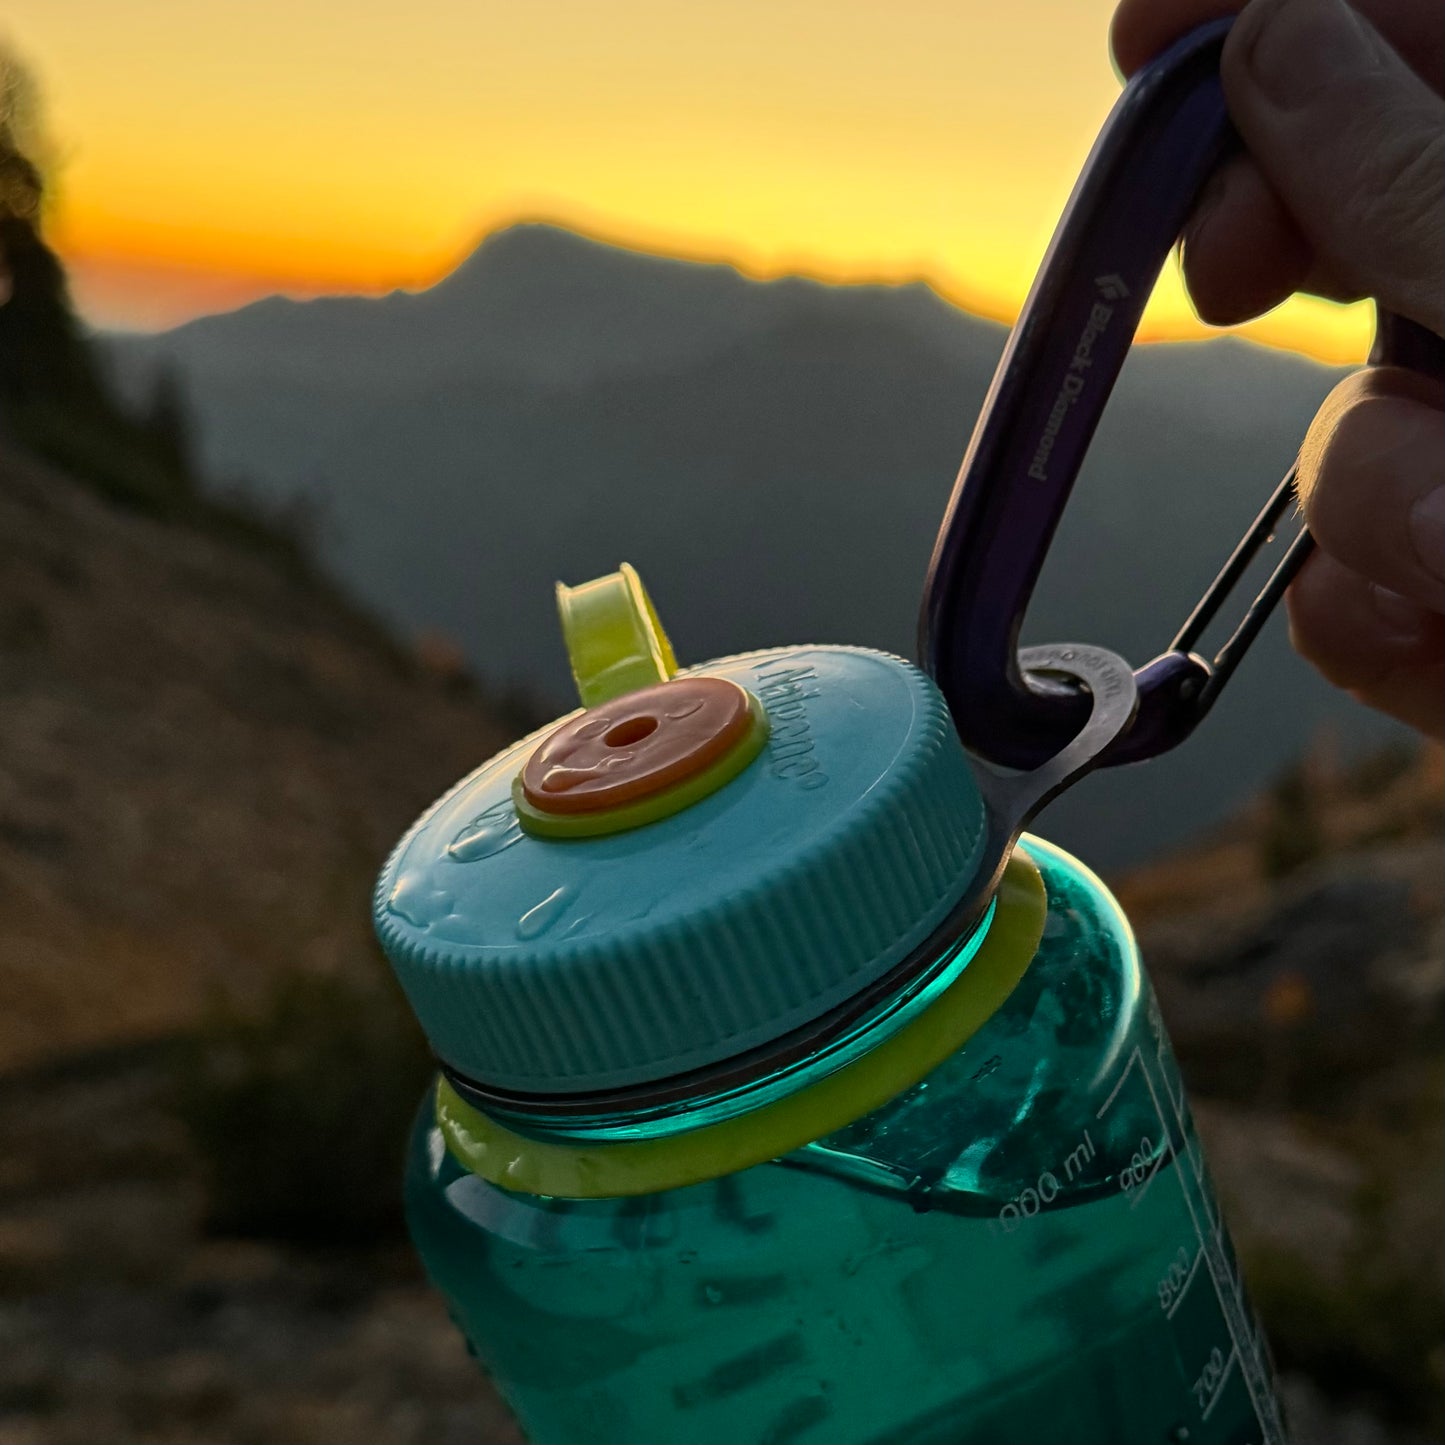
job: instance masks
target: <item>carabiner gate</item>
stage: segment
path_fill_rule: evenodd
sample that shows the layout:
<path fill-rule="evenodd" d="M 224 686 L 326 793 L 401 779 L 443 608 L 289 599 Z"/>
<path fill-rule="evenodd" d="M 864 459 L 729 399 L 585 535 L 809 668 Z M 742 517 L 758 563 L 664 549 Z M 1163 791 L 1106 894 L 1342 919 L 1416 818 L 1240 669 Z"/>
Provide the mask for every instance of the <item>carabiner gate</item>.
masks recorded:
<path fill-rule="evenodd" d="M 1081 174 L 1004 352 L 964 459 L 932 556 L 920 623 L 920 657 L 949 702 L 962 741 L 977 756 L 1008 768 L 1034 769 L 1064 749 L 1089 718 L 1090 703 L 1077 689 L 1025 676 L 1018 662 L 1021 623 L 1062 512 L 1130 346 L 1149 295 L 1206 179 L 1238 142 L 1228 118 L 1218 69 L 1230 18 L 1203 25 L 1137 74 L 1118 100 Z M 1313 546 L 1302 528 L 1228 642 L 1211 661 L 1193 653 L 1193 647 L 1259 549 L 1271 538 L 1295 496 L 1293 467 L 1166 651 L 1135 672 L 1139 703 L 1133 722 L 1096 759 L 1103 766 L 1139 760 L 1175 747 L 1196 728 Z M 1445 375 L 1445 343 L 1423 328 L 1381 311 L 1371 360 Z"/>

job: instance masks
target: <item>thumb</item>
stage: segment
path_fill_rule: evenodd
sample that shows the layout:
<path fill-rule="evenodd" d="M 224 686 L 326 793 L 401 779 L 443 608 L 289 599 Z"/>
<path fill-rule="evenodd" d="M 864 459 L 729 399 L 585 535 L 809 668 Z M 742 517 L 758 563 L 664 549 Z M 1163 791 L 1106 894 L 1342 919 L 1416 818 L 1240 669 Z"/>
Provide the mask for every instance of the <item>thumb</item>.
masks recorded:
<path fill-rule="evenodd" d="M 1441 334 L 1445 332 L 1445 102 L 1416 75 L 1370 24 L 1341 0 L 1249 0 L 1227 40 L 1222 74 L 1232 117 L 1257 162 L 1330 273 L 1355 290 Z"/>

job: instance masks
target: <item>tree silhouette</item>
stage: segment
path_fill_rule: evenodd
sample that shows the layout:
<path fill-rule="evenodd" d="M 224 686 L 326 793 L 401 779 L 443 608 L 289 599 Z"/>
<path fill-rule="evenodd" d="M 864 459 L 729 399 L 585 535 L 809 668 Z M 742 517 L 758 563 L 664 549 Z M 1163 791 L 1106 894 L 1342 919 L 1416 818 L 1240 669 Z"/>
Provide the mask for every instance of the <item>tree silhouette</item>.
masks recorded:
<path fill-rule="evenodd" d="M 98 360 L 95 345 L 73 308 L 62 262 L 44 239 L 43 228 L 46 194 L 44 161 L 49 155 L 38 88 L 29 69 L 11 50 L 0 44 L 0 417 L 11 440 L 96 487 L 113 501 L 171 516 L 196 511 L 189 423 L 178 378 L 160 377 L 149 414 L 134 415 L 115 395 Z"/>
<path fill-rule="evenodd" d="M 34 157 L 46 154 L 37 88 L 28 70 L 12 52 L 0 45 L 0 267 L 4 301 L 0 308 L 0 404 L 33 404 L 56 398 L 96 400 L 99 386 L 94 364 L 72 307 L 62 265 L 42 238 L 41 221 L 45 189 L 41 166 Z"/>
<path fill-rule="evenodd" d="M 14 215 L 38 225 L 43 193 L 41 167 L 49 149 L 45 140 L 38 89 L 29 70 L 8 47 L 0 43 L 0 214 Z"/>
<path fill-rule="evenodd" d="M 174 363 L 166 362 L 157 370 L 145 420 L 159 459 L 176 476 L 188 477 L 193 474 L 194 461 L 193 424 L 182 378 Z"/>

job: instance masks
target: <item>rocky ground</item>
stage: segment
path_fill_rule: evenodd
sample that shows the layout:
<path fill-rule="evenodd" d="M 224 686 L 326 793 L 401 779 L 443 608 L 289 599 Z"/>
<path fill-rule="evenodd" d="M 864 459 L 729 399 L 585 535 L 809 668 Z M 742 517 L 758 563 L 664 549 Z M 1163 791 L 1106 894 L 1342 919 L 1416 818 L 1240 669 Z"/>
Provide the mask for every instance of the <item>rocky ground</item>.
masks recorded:
<path fill-rule="evenodd" d="M 8 552 L 0 577 L 0 1441 L 509 1441 L 517 1436 L 399 1241 L 348 1254 L 226 1238 L 194 1121 L 175 1102 L 193 1078 L 169 1041 L 265 1003 L 290 975 L 346 981 L 345 1003 L 382 989 L 364 903 L 381 859 L 401 830 L 441 788 L 486 758 L 511 733 L 438 645 L 405 649 L 262 533 L 245 541 L 117 508 L 69 477 L 0 448 L 0 527 Z M 389 1033 L 382 1049 L 417 1098 L 415 1039 Z M 359 1232 L 387 1235 L 374 1209 Z"/>
<path fill-rule="evenodd" d="M 1445 841 L 1442 835 L 1442 758 L 1437 750 L 1343 765 L 1322 745 L 1303 769 L 1214 839 L 1119 881 L 1194 1095 L 1200 1124 L 1252 1290 L 1282 1362 L 1292 1374 L 1299 1441 L 1437 1439 L 1445 1425 L 1445 1035 Z"/>
<path fill-rule="evenodd" d="M 202 1178 L 169 1096 L 173 1062 L 164 1047 L 142 1047 L 12 1079 L 0 1093 L 0 1440 L 4 1445 L 227 1441 L 273 1445 L 469 1445 L 520 1440 L 500 1402 L 470 1359 L 438 1300 L 421 1280 L 405 1244 L 347 1252 L 207 1236 Z"/>

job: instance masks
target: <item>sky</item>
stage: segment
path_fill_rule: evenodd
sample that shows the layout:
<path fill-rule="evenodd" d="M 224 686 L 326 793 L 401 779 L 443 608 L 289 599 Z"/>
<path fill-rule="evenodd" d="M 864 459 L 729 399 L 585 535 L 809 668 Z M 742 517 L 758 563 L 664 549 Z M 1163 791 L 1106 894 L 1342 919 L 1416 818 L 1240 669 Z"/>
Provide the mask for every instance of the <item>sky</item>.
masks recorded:
<path fill-rule="evenodd" d="M 67 262 L 81 310 L 96 324 L 150 329 L 270 294 L 370 293 L 434 283 L 492 230 L 518 219 L 550 219 L 602 238 L 672 255 L 729 261 L 759 277 L 796 271 L 835 281 L 925 279 L 958 304 L 1004 321 L 1016 314 L 1088 147 L 1119 91 L 1106 44 L 1109 0 L 494 0 L 7 0 L 0 33 L 38 74 L 58 155 L 50 235 Z M 1370 313 L 1299 298 L 1243 330 L 1248 336 L 1338 363 L 1360 359 L 1368 348 Z M 1146 340 L 1203 335 L 1171 266 L 1140 329 Z"/>

